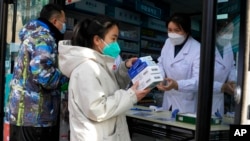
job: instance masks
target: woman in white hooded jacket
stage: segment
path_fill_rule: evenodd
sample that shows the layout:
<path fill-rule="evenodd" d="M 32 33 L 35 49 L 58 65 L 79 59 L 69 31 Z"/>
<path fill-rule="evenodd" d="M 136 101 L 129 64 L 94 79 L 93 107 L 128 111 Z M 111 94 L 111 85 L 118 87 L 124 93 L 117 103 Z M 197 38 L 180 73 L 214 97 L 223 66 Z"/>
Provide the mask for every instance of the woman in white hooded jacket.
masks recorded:
<path fill-rule="evenodd" d="M 127 71 L 132 65 L 132 63 L 138 58 L 131 58 L 124 62 L 121 62 L 119 66 L 115 66 L 115 58 L 119 56 L 120 50 L 117 40 L 119 33 L 118 23 L 112 19 L 103 15 L 104 16 L 98 16 L 91 20 L 86 19 L 76 25 L 73 32 L 73 36 L 71 41 L 60 41 L 59 46 L 59 65 L 62 72 L 70 78 L 68 91 L 69 93 L 68 102 L 70 125 L 70 140 L 75 141 L 130 141 L 130 137 L 126 120 L 125 112 L 131 108 L 132 108 L 135 103 L 140 100 L 150 92 L 150 89 L 146 89 L 141 91 L 136 90 L 138 86 L 138 82 L 126 90 L 126 88 L 130 81 Z"/>

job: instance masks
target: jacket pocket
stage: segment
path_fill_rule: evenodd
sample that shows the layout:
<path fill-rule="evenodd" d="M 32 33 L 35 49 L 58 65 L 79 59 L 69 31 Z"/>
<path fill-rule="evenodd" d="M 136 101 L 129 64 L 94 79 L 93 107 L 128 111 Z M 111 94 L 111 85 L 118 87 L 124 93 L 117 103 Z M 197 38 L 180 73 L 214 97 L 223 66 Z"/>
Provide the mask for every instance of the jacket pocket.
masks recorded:
<path fill-rule="evenodd" d="M 119 135 L 116 131 L 115 133 L 109 136 L 103 138 L 104 141 L 119 141 Z"/>
<path fill-rule="evenodd" d="M 109 135 L 110 136 L 104 137 L 104 139 L 102 140 L 107 141 L 129 141 L 131 140 L 129 135 L 127 125 L 125 116 L 118 116 L 116 120 L 116 123 L 115 128 L 113 134 Z"/>
<path fill-rule="evenodd" d="M 118 129 L 116 128 L 115 132 L 113 134 L 103 138 L 103 141 L 130 141 L 130 138 L 128 134 L 127 135 L 125 130 Z"/>

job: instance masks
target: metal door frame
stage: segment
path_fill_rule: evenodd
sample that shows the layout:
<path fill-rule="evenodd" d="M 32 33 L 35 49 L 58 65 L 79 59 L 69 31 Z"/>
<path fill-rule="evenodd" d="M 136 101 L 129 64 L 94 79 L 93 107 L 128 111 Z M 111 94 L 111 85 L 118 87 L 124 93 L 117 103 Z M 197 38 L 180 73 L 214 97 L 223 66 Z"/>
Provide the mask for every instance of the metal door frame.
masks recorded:
<path fill-rule="evenodd" d="M 6 44 L 7 28 L 8 8 L 8 4 L 11 2 L 8 0 L 1 0 L 0 3 L 0 24 L 1 22 L 0 27 L 0 83 L 1 81 L 0 86 L 0 128 L 3 128 L 4 109 L 4 98 L 5 80 L 5 66 L 6 48 L 5 49 Z M 0 139 L 3 139 L 3 133 L 0 134 Z"/>

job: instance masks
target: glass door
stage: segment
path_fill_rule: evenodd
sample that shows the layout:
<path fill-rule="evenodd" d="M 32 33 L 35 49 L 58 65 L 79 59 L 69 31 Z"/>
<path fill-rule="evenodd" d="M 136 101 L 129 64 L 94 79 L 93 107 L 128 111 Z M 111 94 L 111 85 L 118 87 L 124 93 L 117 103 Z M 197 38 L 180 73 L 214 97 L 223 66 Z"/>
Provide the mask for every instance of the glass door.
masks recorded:
<path fill-rule="evenodd" d="M 215 45 L 215 49 L 214 72 L 214 76 L 212 108 L 212 115 L 219 116 L 221 115 L 223 117 L 222 124 L 233 124 L 235 120 L 236 114 L 236 105 L 240 103 L 240 99 L 239 94 L 236 90 L 242 89 L 240 80 L 242 73 L 240 73 L 242 66 L 240 66 L 239 61 L 241 61 L 239 57 L 241 55 L 240 52 L 244 47 L 240 45 L 240 38 L 243 38 L 240 32 L 242 16 L 241 13 L 241 1 L 235 0 L 217 0 L 216 26 L 215 33 L 215 39 L 214 37 Z"/>
<path fill-rule="evenodd" d="M 248 95 L 245 90 L 247 86 L 245 83 L 246 74 L 244 72 L 246 65 L 245 56 L 247 48 L 246 43 L 246 21 L 245 23 L 246 15 L 246 1 L 230 0 L 222 0 L 210 1 L 208 0 L 203 2 L 202 39 L 200 79 L 199 86 L 199 93 L 197 117 L 195 140 L 230 140 L 230 131 L 231 125 L 236 125 L 243 124 L 243 118 L 244 106 L 242 105 L 243 101 L 242 97 Z M 213 118 L 219 118 L 223 128 L 219 129 L 215 132 L 216 126 L 211 125 L 210 123 Z"/>
<path fill-rule="evenodd" d="M 212 115 L 218 118 L 222 118 L 221 125 L 229 125 L 229 131 L 233 127 L 230 125 L 239 125 L 246 124 L 246 116 L 247 110 L 246 99 L 249 95 L 246 90 L 247 90 L 246 79 L 247 74 L 245 73 L 246 67 L 246 60 L 249 56 L 245 56 L 246 52 L 249 48 L 246 44 L 246 21 L 245 23 L 246 15 L 246 1 L 230 0 L 217 0 L 216 12 L 215 29 L 215 34 L 214 39 L 215 43 L 215 47 L 214 72 L 213 93 L 212 104 Z M 225 140 L 229 140 L 233 135 L 228 132 L 221 132 L 221 135 L 215 134 L 210 135 L 210 139 L 215 140 L 219 136 Z M 209 129 L 212 131 L 212 128 Z"/>

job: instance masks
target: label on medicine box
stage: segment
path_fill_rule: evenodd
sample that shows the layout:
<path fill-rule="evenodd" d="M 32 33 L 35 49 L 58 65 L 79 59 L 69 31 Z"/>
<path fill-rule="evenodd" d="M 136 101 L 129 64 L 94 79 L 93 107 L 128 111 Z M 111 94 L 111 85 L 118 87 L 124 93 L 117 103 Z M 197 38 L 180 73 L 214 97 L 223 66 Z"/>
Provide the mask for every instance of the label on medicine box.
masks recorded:
<path fill-rule="evenodd" d="M 147 67 L 152 66 L 158 66 L 155 64 L 156 63 L 152 61 L 152 63 L 146 62 L 142 62 L 139 66 L 135 68 L 131 67 L 128 71 L 128 73 L 131 79 L 132 79 L 138 74 L 142 71 Z"/>
<path fill-rule="evenodd" d="M 151 65 L 155 65 L 156 64 L 153 60 L 151 56 L 144 56 L 146 57 L 141 57 L 138 59 L 136 61 L 132 66 L 131 69 L 135 69 L 141 65 L 143 63 L 141 62 L 146 62 L 146 64 Z"/>
<path fill-rule="evenodd" d="M 158 66 L 156 65 L 154 66 L 148 66 L 139 73 L 137 73 L 137 75 L 132 78 L 132 82 L 134 83 L 139 80 L 140 81 L 141 80 L 148 75 L 159 74 L 160 72 L 160 70 Z"/>
<path fill-rule="evenodd" d="M 141 61 L 152 60 L 154 59 L 150 56 L 144 56 L 139 58 Z"/>
<path fill-rule="evenodd" d="M 159 72 L 158 74 L 154 74 L 148 75 L 146 76 L 142 78 L 144 79 L 139 80 L 139 85 L 137 89 L 140 90 L 142 90 L 146 88 L 153 88 L 158 84 L 163 81 L 163 78 L 161 74 Z"/>

